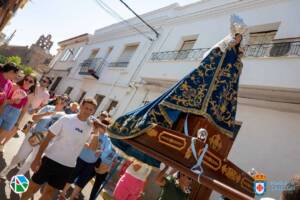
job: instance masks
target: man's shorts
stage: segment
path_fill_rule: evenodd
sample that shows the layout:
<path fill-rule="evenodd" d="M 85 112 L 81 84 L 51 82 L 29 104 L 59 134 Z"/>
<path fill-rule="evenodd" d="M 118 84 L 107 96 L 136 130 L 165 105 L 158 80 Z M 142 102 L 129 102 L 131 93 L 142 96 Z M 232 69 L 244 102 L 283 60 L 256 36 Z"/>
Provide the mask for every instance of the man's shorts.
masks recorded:
<path fill-rule="evenodd" d="M 42 163 L 39 169 L 36 173 L 34 173 L 31 180 L 37 184 L 41 185 L 45 183 L 59 190 L 62 190 L 67 182 L 74 169 L 75 168 L 65 166 L 51 159 L 44 156 L 42 159 Z"/>

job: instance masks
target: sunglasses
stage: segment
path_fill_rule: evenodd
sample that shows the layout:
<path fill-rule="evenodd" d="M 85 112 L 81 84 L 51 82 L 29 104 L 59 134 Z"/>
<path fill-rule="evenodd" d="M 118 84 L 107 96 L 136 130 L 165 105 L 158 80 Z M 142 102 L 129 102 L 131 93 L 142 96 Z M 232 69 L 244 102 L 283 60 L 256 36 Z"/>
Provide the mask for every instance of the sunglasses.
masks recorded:
<path fill-rule="evenodd" d="M 47 80 L 43 79 L 42 81 L 41 79 L 41 82 L 46 83 L 48 84 L 49 82 Z"/>
<path fill-rule="evenodd" d="M 34 81 L 30 79 L 26 78 L 23 80 L 31 84 L 35 82 Z"/>

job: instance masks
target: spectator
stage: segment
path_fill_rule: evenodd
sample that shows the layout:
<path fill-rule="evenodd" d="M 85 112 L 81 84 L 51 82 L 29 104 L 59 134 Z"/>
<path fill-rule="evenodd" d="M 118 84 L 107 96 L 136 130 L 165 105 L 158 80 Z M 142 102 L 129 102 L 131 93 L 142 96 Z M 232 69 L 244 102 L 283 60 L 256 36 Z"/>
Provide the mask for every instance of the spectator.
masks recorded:
<path fill-rule="evenodd" d="M 176 200 L 187 200 L 188 198 L 188 191 L 191 185 L 192 181 L 192 179 L 184 174 L 180 172 L 177 173 L 176 178 L 170 175 L 166 177 L 165 174 L 168 169 L 168 166 L 165 166 L 165 167 L 159 174 L 156 179 L 156 183 L 162 188 L 159 198 L 159 200 L 171 200 L 169 199 Z"/>
<path fill-rule="evenodd" d="M 33 93 L 36 85 L 36 79 L 35 77 L 31 75 L 26 75 L 23 80 L 19 81 L 17 84 L 13 86 L 13 88 L 8 96 L 8 98 L 5 103 L 2 113 L 0 115 L 0 151 L 3 151 L 4 144 L 15 134 L 20 122 L 22 119 L 28 108 L 28 94 L 29 94 Z M 11 130 L 15 127 L 16 130 Z"/>
<path fill-rule="evenodd" d="M 76 114 L 63 116 L 51 126 L 45 140 L 40 145 L 40 147 L 36 157 L 31 166 L 32 170 L 35 171 L 31 179 L 28 190 L 22 194 L 21 200 L 28 200 L 38 191 L 41 186 L 45 184 L 42 195 L 42 199 L 52 199 L 56 190 L 62 190 L 67 182 L 69 177 L 72 173 L 76 165 L 76 161 L 80 153 L 90 136 L 92 130 L 92 126 L 89 120 L 90 116 L 95 112 L 97 105 L 96 101 L 92 99 L 84 99 L 81 105 L 80 113 Z M 97 123 L 93 123 L 97 130 Z M 44 157 L 42 158 L 43 153 Z"/>
<path fill-rule="evenodd" d="M 32 94 L 28 95 L 29 106 L 28 107 L 28 112 L 26 112 L 24 116 L 22 121 L 20 123 L 20 127 L 22 127 L 22 131 L 26 134 L 29 133 L 24 129 L 28 122 L 32 120 L 32 115 L 42 108 L 44 106 L 48 104 L 49 98 L 50 97 L 48 89 L 47 90 L 48 86 L 52 83 L 52 80 L 48 77 L 45 76 L 40 80 L 39 85 L 36 86 L 34 91 Z"/>
<path fill-rule="evenodd" d="M 99 162 L 100 153 L 99 148 L 100 150 L 100 138 L 106 131 L 106 125 L 103 124 L 98 130 L 98 132 L 94 131 L 92 135 L 91 134 L 90 142 L 86 144 L 82 151 L 81 151 L 80 155 L 77 159 L 76 165 L 74 170 L 63 190 L 60 195 L 60 199 L 65 199 L 66 194 L 71 184 L 75 182 L 75 188 L 72 193 L 70 198 L 71 200 L 75 198 L 79 195 L 79 193 L 85 186 L 89 181 L 95 174 L 95 167 L 102 161 L 100 160 Z"/>
<path fill-rule="evenodd" d="M 70 103 L 70 104 L 65 110 L 66 114 L 75 114 L 79 112 L 79 104 L 77 102 L 74 102 Z"/>
<path fill-rule="evenodd" d="M 101 140 L 103 141 L 100 143 L 105 145 L 102 153 L 101 154 L 101 162 L 98 168 L 95 169 L 96 179 L 95 177 L 95 182 L 91 191 L 91 193 L 89 199 L 90 200 L 95 200 L 97 197 L 98 192 L 101 186 L 105 180 L 108 174 L 108 173 L 111 169 L 112 165 L 114 162 L 118 157 L 118 155 L 113 148 L 110 140 L 107 134 L 103 135 Z"/>
<path fill-rule="evenodd" d="M 33 115 L 33 119 L 36 123 L 34 127 L 31 129 L 29 134 L 27 134 L 22 144 L 17 153 L 13 158 L 9 166 L 2 170 L 0 176 L 2 177 L 6 176 L 8 172 L 12 169 L 19 163 L 25 162 L 21 167 L 17 174 L 25 174 L 30 168 L 31 163 L 35 157 L 37 152 L 39 148 L 39 144 L 43 138 L 44 138 L 48 131 L 49 126 L 52 124 L 65 114 L 63 111 L 65 104 L 63 97 L 57 97 L 55 106 L 48 105 L 43 107 L 39 112 Z"/>
<path fill-rule="evenodd" d="M 8 63 L 0 67 L 0 105 L 1 107 L 7 98 L 13 87 L 13 85 L 12 80 L 13 82 L 16 78 L 19 71 L 19 68 L 13 63 Z"/>
<path fill-rule="evenodd" d="M 140 199 L 141 195 L 144 190 L 147 180 L 148 177 L 151 172 L 151 167 L 143 163 L 142 163 L 135 161 L 127 168 L 125 173 L 119 180 L 117 184 L 113 193 L 113 197 L 117 200 L 135 200 Z"/>
<path fill-rule="evenodd" d="M 280 200 L 299 200 L 300 198 L 300 175 L 295 175 L 290 181 L 286 187 L 286 189 L 282 192 Z"/>

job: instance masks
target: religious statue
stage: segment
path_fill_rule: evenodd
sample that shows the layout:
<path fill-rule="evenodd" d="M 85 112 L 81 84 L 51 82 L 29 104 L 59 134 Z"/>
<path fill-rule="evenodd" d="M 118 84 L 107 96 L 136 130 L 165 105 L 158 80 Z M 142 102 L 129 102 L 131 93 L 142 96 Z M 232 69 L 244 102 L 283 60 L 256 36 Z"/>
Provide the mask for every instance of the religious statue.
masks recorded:
<path fill-rule="evenodd" d="M 239 168 L 227 158 L 237 134 L 241 126 L 240 122 L 236 121 L 237 99 L 239 79 L 243 65 L 241 60 L 248 37 L 246 25 L 240 17 L 232 15 L 230 19 L 230 34 L 211 48 L 204 56 L 199 66 L 153 101 L 118 118 L 108 129 L 113 145 L 127 157 L 136 159 L 159 169 L 161 161 L 186 174 L 194 180 L 191 199 L 197 199 L 208 200 L 212 190 L 214 190 L 233 200 L 252 200 L 255 195 L 253 188 L 254 180 L 250 175 Z"/>

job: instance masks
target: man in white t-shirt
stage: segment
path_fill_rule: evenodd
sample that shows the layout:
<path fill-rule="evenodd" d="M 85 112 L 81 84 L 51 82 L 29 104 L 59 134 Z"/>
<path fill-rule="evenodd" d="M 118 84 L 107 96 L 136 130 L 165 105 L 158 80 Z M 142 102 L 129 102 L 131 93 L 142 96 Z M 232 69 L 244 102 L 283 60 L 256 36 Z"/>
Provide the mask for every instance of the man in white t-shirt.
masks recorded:
<path fill-rule="evenodd" d="M 21 199 L 25 200 L 29 199 L 40 189 L 41 185 L 46 184 L 43 190 L 42 197 L 41 199 L 52 199 L 55 192 L 64 188 L 65 184 L 68 180 L 76 164 L 76 160 L 88 139 L 92 130 L 92 124 L 89 120 L 91 115 L 95 112 L 97 105 L 96 101 L 92 99 L 84 99 L 80 108 L 79 114 L 65 115 L 56 122 L 49 128 L 49 132 L 45 140 L 40 145 L 39 151 L 31 166 L 32 170 L 35 172 L 32 177 L 32 180 L 29 185 L 27 192 L 23 193 Z M 98 127 L 94 127 L 95 130 Z M 42 159 L 43 152 L 44 154 Z"/>

